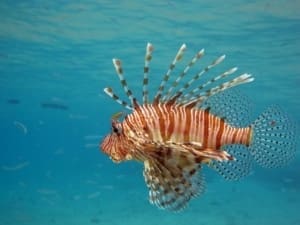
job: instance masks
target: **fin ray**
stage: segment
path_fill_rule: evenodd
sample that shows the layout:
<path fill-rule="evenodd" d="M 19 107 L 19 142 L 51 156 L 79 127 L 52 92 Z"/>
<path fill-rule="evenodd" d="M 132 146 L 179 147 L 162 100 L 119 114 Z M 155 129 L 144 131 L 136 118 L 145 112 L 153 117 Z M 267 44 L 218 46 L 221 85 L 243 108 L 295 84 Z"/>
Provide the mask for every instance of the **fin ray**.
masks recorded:
<path fill-rule="evenodd" d="M 167 148 L 161 148 L 150 159 L 144 162 L 144 175 L 146 183 L 149 189 L 149 201 L 162 209 L 166 209 L 172 211 L 179 211 L 186 207 L 191 198 L 195 197 L 204 192 L 204 180 L 201 174 L 200 167 L 200 163 L 195 163 L 195 156 L 191 154 L 183 153 Z"/>
<path fill-rule="evenodd" d="M 121 84 L 126 94 L 130 100 L 130 101 L 133 106 L 133 101 L 134 97 L 132 92 L 129 88 L 127 84 L 126 80 L 123 74 L 123 70 L 121 61 L 118 59 L 113 59 L 113 63 L 118 76 Z"/>
<path fill-rule="evenodd" d="M 174 82 L 167 92 L 164 96 L 163 100 L 165 100 L 173 98 L 173 97 L 178 95 L 180 93 L 174 94 L 174 95 L 170 97 L 171 94 L 174 88 L 178 87 L 177 86 L 180 82 L 183 77 L 187 74 L 189 70 L 204 54 L 204 49 L 201 49 L 192 59 L 184 69 Z"/>
<path fill-rule="evenodd" d="M 237 69 L 237 67 L 234 67 L 215 77 L 203 84 L 202 84 L 188 93 L 187 93 L 183 96 L 181 97 L 187 99 L 190 97 L 188 96 L 193 96 L 201 90 L 209 85 L 210 85 L 215 82 L 228 76 L 229 75 L 234 73 Z"/>
<path fill-rule="evenodd" d="M 142 92 L 143 99 L 143 104 L 147 104 L 148 102 L 148 86 L 149 78 L 148 80 L 149 66 L 150 62 L 152 58 L 153 46 L 151 43 L 148 43 L 146 49 L 145 61 L 144 70 L 143 87 L 143 94 Z"/>
<path fill-rule="evenodd" d="M 196 81 L 203 75 L 211 69 L 222 62 L 225 58 L 225 55 L 223 55 L 221 56 L 212 62 L 212 63 L 207 66 L 193 77 L 192 79 L 183 85 L 183 87 L 178 90 L 175 94 L 175 95 L 179 93 L 184 93 L 185 91 L 186 90 Z"/>
<path fill-rule="evenodd" d="M 130 110 L 132 110 L 133 109 L 131 105 L 130 105 L 126 102 L 122 100 L 113 92 L 112 88 L 108 87 L 106 87 L 105 89 L 104 87 L 104 92 L 115 101 L 126 108 Z"/>
<path fill-rule="evenodd" d="M 166 74 L 164 76 L 162 81 L 156 94 L 153 102 L 158 103 L 161 97 L 162 93 L 164 90 L 165 85 L 169 79 L 170 76 L 172 71 L 173 71 L 175 67 L 177 62 L 181 60 L 186 49 L 186 45 L 184 44 L 183 44 L 178 51 L 175 57 L 170 65 L 168 70 Z"/>
<path fill-rule="evenodd" d="M 206 91 L 198 94 L 187 99 L 179 99 L 179 103 L 182 105 L 188 105 L 194 103 L 192 102 L 198 103 L 195 105 L 200 106 L 206 100 L 212 96 L 219 93 L 236 86 L 247 83 L 252 82 L 254 79 L 251 74 L 249 74 L 245 73 L 229 81 L 225 82 Z"/>

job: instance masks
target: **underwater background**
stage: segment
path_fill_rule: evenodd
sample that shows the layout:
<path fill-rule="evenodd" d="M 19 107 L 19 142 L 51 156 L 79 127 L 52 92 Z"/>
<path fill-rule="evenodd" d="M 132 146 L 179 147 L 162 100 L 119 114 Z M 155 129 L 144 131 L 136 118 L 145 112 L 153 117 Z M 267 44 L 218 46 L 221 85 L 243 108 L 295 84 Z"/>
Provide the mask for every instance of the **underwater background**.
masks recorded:
<path fill-rule="evenodd" d="M 168 1 L 13 1 L 1 0 L 0 5 L 0 176 L 0 225 L 43 225 L 134 224 L 153 225 L 157 224 L 230 225 L 249 224 L 300 225 L 300 157 L 298 151 L 295 159 L 287 167 L 275 169 L 264 169 L 256 166 L 250 176 L 235 182 L 226 181 L 215 172 L 205 168 L 206 193 L 199 198 L 194 199 L 184 211 L 177 213 L 160 210 L 148 203 L 148 191 L 144 182 L 141 164 L 134 162 L 115 164 L 105 155 L 99 151 L 99 143 L 110 130 L 111 115 L 124 109 L 104 94 L 103 88 L 109 86 L 123 96 L 111 59 L 115 57 L 122 59 L 126 77 L 131 88 L 140 98 L 146 43 L 151 42 L 154 46 L 153 59 L 150 66 L 150 94 L 154 94 L 161 79 L 181 44 L 186 42 L 187 48 L 185 56 L 178 68 L 182 68 L 199 49 L 205 48 L 207 55 L 195 65 L 196 69 L 202 68 L 218 56 L 226 53 L 227 57 L 220 67 L 220 71 L 238 65 L 240 73 L 249 71 L 255 78 L 254 82 L 236 88 L 251 99 L 254 119 L 270 105 L 279 104 L 299 126 L 300 96 L 300 2 L 296 0 L 256 0 Z"/>

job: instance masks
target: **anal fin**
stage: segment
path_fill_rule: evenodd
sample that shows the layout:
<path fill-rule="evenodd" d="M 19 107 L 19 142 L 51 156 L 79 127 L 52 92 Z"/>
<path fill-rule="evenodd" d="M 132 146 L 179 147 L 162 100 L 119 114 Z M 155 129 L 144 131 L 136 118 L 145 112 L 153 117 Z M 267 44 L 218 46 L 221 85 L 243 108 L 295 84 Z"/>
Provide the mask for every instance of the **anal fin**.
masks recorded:
<path fill-rule="evenodd" d="M 252 158 L 249 151 L 245 146 L 239 145 L 229 145 L 225 147 L 227 148 L 226 149 L 230 154 L 234 155 L 235 159 L 230 161 L 212 161 L 207 165 L 213 169 L 218 172 L 221 176 L 227 180 L 237 180 L 248 175 L 251 171 L 252 167 Z"/>

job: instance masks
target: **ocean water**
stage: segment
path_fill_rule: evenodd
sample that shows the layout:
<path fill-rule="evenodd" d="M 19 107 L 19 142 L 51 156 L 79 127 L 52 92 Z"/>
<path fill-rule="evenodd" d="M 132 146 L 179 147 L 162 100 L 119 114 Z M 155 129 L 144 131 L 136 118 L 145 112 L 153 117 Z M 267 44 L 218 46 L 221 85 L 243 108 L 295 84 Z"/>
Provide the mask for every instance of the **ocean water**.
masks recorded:
<path fill-rule="evenodd" d="M 275 169 L 263 169 L 256 165 L 251 175 L 236 182 L 225 181 L 221 176 L 207 168 L 204 169 L 206 180 L 206 194 L 193 200 L 184 211 L 177 213 L 160 210 L 148 202 L 148 193 L 142 174 L 143 166 L 135 162 L 115 164 L 105 155 L 99 151 L 99 143 L 110 130 L 111 115 L 124 109 L 104 94 L 103 87 L 112 87 L 123 96 L 111 59 L 117 57 L 122 59 L 128 83 L 140 99 L 146 43 L 151 42 L 155 48 L 151 64 L 149 91 L 153 96 L 156 88 L 181 44 L 186 43 L 185 64 L 200 48 L 205 48 L 206 56 L 194 67 L 199 69 L 220 55 L 226 54 L 227 58 L 213 73 L 238 65 L 240 73 L 247 72 L 252 73 L 256 81 L 236 88 L 251 99 L 254 119 L 270 105 L 279 105 L 287 111 L 295 123 L 299 125 L 300 97 L 300 29 L 300 2 L 295 0 L 227 1 L 216 0 L 210 1 L 92 1 L 8 1 L 2 0 L 0 4 L 0 152 L 0 225 L 83 225 L 94 224 L 125 225 L 187 224 L 202 225 L 283 225 L 300 225 L 300 157 L 298 152 L 294 160 L 286 167 Z M 183 68 L 183 62 L 177 68 Z"/>

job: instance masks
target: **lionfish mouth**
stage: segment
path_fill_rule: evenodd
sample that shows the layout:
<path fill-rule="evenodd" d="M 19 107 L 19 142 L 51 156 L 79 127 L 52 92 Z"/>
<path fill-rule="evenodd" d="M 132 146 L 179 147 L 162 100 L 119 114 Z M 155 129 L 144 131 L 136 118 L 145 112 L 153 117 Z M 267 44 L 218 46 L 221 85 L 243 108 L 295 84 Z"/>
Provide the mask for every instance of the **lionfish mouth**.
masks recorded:
<path fill-rule="evenodd" d="M 109 156 L 111 156 L 110 152 L 111 150 L 112 149 L 108 147 L 109 143 L 109 136 L 106 136 L 101 142 L 99 146 L 100 150 Z"/>
<path fill-rule="evenodd" d="M 125 155 L 121 153 L 123 152 L 113 144 L 115 144 L 113 141 L 112 143 L 111 136 L 109 135 L 105 137 L 99 147 L 100 147 L 100 150 L 106 154 L 107 155 L 108 155 L 111 160 L 115 163 L 119 163 L 125 159 L 125 158 L 127 159 Z"/>
<path fill-rule="evenodd" d="M 118 159 L 120 158 L 115 158 L 112 156 L 108 157 L 115 163 L 119 163 L 123 160 Z"/>

